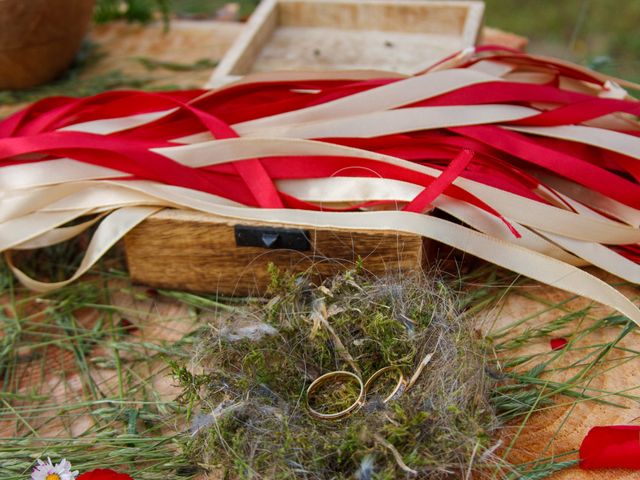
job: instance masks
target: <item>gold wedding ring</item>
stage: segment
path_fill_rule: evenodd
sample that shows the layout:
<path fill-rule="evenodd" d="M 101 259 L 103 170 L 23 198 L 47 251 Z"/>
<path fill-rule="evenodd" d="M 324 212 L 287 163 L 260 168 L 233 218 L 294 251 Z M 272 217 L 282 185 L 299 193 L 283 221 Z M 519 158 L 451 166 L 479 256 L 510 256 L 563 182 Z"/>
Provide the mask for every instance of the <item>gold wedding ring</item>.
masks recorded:
<path fill-rule="evenodd" d="M 350 414 L 361 407 L 363 403 L 365 389 L 361 378 L 356 374 L 346 371 L 334 371 L 323 375 L 314 380 L 308 388 L 306 396 L 306 404 L 309 412 L 313 417 L 324 420 L 338 420 Z M 359 386 L 360 391 L 356 400 L 346 408 L 340 411 L 333 413 L 320 413 L 311 407 L 309 400 L 318 388 L 330 382 L 340 378 L 356 382 Z"/>
<path fill-rule="evenodd" d="M 382 375 L 389 371 L 397 371 L 398 375 L 398 381 L 391 393 L 383 400 L 383 403 L 386 403 L 393 399 L 403 388 L 405 384 L 403 375 L 402 370 L 397 366 L 393 365 L 391 366 L 383 367 L 370 376 L 366 382 L 364 386 L 364 393 L 365 399 L 373 383 Z"/>
<path fill-rule="evenodd" d="M 308 388 L 306 394 L 306 405 L 309 412 L 313 417 L 324 420 L 337 420 L 345 417 L 357 411 L 365 402 L 366 397 L 374 382 L 387 372 L 396 371 L 398 375 L 398 381 L 389 395 L 383 399 L 383 403 L 386 403 L 398 396 L 404 390 L 405 384 L 403 373 L 399 366 L 394 365 L 381 368 L 369 377 L 365 384 L 357 374 L 346 371 L 335 371 L 327 373 L 314 380 Z M 331 382 L 341 381 L 354 381 L 358 384 L 360 389 L 358 397 L 353 403 L 343 410 L 333 413 L 321 413 L 311 407 L 309 400 L 318 389 L 324 385 Z"/>

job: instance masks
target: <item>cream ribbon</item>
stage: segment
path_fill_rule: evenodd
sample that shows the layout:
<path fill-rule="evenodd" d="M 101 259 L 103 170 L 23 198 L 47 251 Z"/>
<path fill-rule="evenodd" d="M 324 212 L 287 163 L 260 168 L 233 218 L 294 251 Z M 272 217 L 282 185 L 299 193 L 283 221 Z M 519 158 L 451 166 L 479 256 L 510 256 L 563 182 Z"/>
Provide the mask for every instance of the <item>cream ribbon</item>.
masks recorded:
<path fill-rule="evenodd" d="M 274 210 L 221 205 L 218 197 L 206 195 L 207 200 L 193 196 L 191 190 L 140 181 L 124 182 L 119 185 L 150 194 L 149 202 L 155 201 L 156 205 L 176 205 L 223 217 L 252 221 L 320 228 L 334 228 L 352 231 L 394 231 L 410 233 L 433 239 L 549 285 L 593 299 L 619 311 L 640 324 L 640 310 L 618 291 L 606 283 L 580 269 L 552 258 L 433 216 L 394 211 L 341 213 L 278 209 Z M 10 260 L 10 266 L 20 281 L 29 288 L 42 292 L 59 288 L 77 279 L 91 267 L 108 249 L 131 229 L 156 211 L 156 207 L 127 207 L 116 210 L 102 221 L 93 238 L 77 272 L 67 281 L 48 284 L 32 279 L 15 267 Z"/>

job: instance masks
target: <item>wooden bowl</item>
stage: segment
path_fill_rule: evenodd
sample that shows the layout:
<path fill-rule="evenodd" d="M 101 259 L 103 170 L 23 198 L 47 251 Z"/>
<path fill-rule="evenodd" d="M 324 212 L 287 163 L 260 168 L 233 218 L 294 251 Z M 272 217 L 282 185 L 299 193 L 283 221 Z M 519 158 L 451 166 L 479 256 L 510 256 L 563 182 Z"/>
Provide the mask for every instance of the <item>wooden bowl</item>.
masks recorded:
<path fill-rule="evenodd" d="M 92 15 L 94 0 L 0 0 L 0 89 L 16 89 L 32 87 L 52 80 L 66 69 L 72 61 L 86 33 Z"/>

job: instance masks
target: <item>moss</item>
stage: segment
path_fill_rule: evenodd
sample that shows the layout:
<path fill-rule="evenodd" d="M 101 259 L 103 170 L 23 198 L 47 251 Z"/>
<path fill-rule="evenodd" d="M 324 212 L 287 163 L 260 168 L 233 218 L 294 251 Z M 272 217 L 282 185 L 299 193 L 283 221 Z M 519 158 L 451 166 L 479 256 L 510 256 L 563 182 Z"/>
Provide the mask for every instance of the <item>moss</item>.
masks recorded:
<path fill-rule="evenodd" d="M 179 369 L 176 376 L 185 387 L 184 402 L 198 392 L 194 405 L 209 422 L 190 442 L 187 451 L 195 463 L 222 467 L 227 478 L 350 478 L 367 470 L 366 478 L 395 478 L 405 474 L 393 450 L 409 468 L 417 469 L 424 478 L 446 478 L 450 472 L 466 471 L 474 448 L 489 449 L 491 434 L 499 426 L 489 401 L 495 380 L 484 374 L 485 346 L 469 327 L 469 321 L 456 310 L 456 295 L 437 277 L 370 279 L 351 271 L 316 287 L 304 277 L 287 275 L 270 266 L 272 300 L 247 310 L 238 310 L 219 325 L 211 325 L 194 352 L 190 370 L 205 371 L 206 381 L 196 381 Z M 382 376 L 360 410 L 341 421 L 320 421 L 308 415 L 305 404 L 306 387 L 318 376 L 333 370 L 349 370 L 366 378 L 383 367 L 393 365 L 401 369 L 406 380 L 411 377 L 428 352 L 434 355 L 412 388 L 384 403 L 397 380 L 397 370 Z M 343 382 L 320 388 L 309 402 L 321 412 L 342 410 L 358 397 L 357 383 Z M 274 327 L 270 334 L 237 339 L 242 327 L 264 324 Z"/>

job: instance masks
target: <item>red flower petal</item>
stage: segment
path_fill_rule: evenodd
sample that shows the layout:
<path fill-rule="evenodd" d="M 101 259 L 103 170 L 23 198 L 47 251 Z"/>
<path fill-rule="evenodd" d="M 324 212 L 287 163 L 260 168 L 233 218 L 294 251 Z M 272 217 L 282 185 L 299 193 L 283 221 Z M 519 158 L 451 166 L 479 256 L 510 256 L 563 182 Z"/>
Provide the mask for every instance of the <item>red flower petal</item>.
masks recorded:
<path fill-rule="evenodd" d="M 133 480 L 133 478 L 126 474 L 116 472 L 112 470 L 108 469 L 97 469 L 81 474 L 76 480 Z"/>
<path fill-rule="evenodd" d="M 557 350 L 562 349 L 568 344 L 568 340 L 564 338 L 552 338 L 550 341 L 550 345 L 552 349 L 553 350 Z"/>
<path fill-rule="evenodd" d="M 615 468 L 640 469 L 640 426 L 622 426 L 601 426 L 592 428 L 584 439 L 580 447 L 580 467 L 584 469 Z"/>

